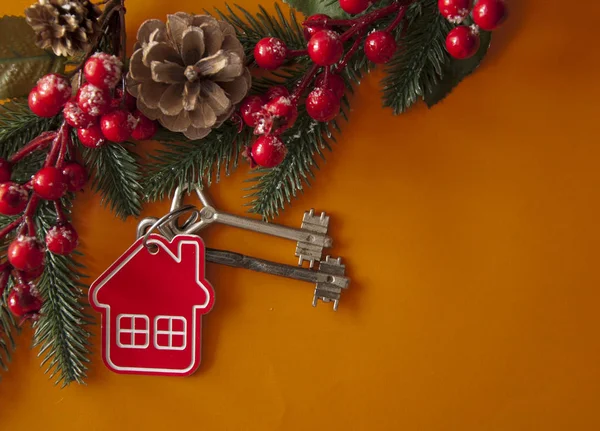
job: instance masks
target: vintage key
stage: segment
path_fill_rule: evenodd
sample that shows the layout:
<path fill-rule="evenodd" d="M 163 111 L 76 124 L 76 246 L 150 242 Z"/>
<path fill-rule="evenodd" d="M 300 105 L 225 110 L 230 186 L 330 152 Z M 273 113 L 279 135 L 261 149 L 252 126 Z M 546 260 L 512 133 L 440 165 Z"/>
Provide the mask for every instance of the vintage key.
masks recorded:
<path fill-rule="evenodd" d="M 345 267 L 342 263 L 340 258 L 335 259 L 328 256 L 320 262 L 318 270 L 311 269 L 273 262 L 228 251 L 206 248 L 205 253 L 206 261 L 233 267 L 249 269 L 255 271 L 307 282 L 315 283 L 312 305 L 316 306 L 319 300 L 327 303 L 333 301 L 333 309 L 337 311 L 342 291 L 348 288 L 350 280 L 345 274 Z M 168 223 L 160 224 L 159 219 L 152 217 L 144 218 L 138 225 L 137 236 L 139 238 L 147 233 L 150 228 L 155 227 L 168 239 L 172 239 L 178 232 Z M 174 211 L 180 213 L 193 208 L 189 206 L 179 208 Z M 191 217 L 182 227 L 193 224 L 195 216 Z"/>
<path fill-rule="evenodd" d="M 216 209 L 208 197 L 200 188 L 195 188 L 196 193 L 203 206 L 199 211 L 199 220 L 192 223 L 185 229 L 185 233 L 197 234 L 200 230 L 213 223 L 218 223 L 291 240 L 298 241 L 295 254 L 299 259 L 300 267 L 304 261 L 308 261 L 311 268 L 322 258 L 323 249 L 332 247 L 333 239 L 327 235 L 329 217 L 324 213 L 315 217 L 314 210 L 304 213 L 302 227 L 298 229 L 222 212 Z M 175 211 L 183 205 L 184 192 L 189 188 L 186 186 L 180 186 L 175 190 L 171 207 L 171 211 Z M 172 228 L 178 230 L 177 225 Z"/>

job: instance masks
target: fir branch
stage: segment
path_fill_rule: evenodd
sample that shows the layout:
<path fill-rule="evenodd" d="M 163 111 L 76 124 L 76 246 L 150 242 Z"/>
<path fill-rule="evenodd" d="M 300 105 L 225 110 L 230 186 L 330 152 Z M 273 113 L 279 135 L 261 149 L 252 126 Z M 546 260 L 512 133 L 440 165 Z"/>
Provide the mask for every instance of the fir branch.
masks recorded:
<path fill-rule="evenodd" d="M 445 38 L 451 27 L 450 23 L 442 17 L 438 10 L 437 0 L 422 0 L 411 5 L 406 13 L 407 25 L 399 27 L 398 31 L 404 33 L 399 42 L 400 49 L 393 59 L 389 62 L 386 68 L 387 76 L 382 80 L 384 97 L 384 106 L 393 108 L 395 115 L 404 112 L 417 101 L 419 97 L 423 97 L 438 81 L 443 73 L 444 64 L 449 58 L 444 48 Z"/>
<path fill-rule="evenodd" d="M 92 183 L 93 189 L 101 194 L 103 204 L 111 209 L 118 217 L 125 219 L 130 216 L 136 216 L 140 214 L 142 204 L 141 199 L 142 187 L 140 183 L 142 177 L 137 155 L 127 149 L 134 144 L 128 143 L 122 145 L 110 143 L 101 147 L 92 149 L 81 146 L 86 166 L 95 172 Z"/>
<path fill-rule="evenodd" d="M 0 368 L 7 372 L 8 368 L 8 363 L 11 359 L 12 351 L 17 347 L 13 336 L 13 332 L 19 332 L 19 329 L 12 315 L 8 309 L 6 304 L 7 296 L 12 284 L 9 280 L 9 284 L 7 285 L 3 295 L 0 295 Z"/>

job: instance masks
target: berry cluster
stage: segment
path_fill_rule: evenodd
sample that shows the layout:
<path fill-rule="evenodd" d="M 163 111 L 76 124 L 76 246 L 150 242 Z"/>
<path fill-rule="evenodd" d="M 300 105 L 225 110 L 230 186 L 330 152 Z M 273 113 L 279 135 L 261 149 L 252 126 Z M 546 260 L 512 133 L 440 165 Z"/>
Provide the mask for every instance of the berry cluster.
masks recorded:
<path fill-rule="evenodd" d="M 309 116 L 318 122 L 329 122 L 339 114 L 346 86 L 341 74 L 352 56 L 361 48 L 372 63 L 381 64 L 388 62 L 396 52 L 397 46 L 393 31 L 399 24 L 404 16 L 407 2 L 396 1 L 389 5 L 352 19 L 342 20 L 333 20 L 329 16 L 321 14 L 310 16 L 303 23 L 305 38 L 307 42 L 306 49 L 298 50 L 290 50 L 283 40 L 273 37 L 265 37 L 256 44 L 254 51 L 254 60 L 259 67 L 268 70 L 276 70 L 285 64 L 288 60 L 306 55 L 314 64 L 291 92 L 283 86 L 275 86 L 269 89 L 265 95 L 250 95 L 240 105 L 240 116 L 245 124 L 253 128 L 255 134 L 259 136 L 247 153 L 251 164 L 269 168 L 279 165 L 287 155 L 287 148 L 279 136 L 293 125 L 298 115 L 298 106 L 302 101 Z M 371 0 L 339 0 L 341 8 L 351 14 L 362 14 L 375 2 Z M 392 13 L 395 17 L 386 28 L 377 28 L 377 22 L 386 18 Z M 345 43 L 352 41 L 347 50 Z M 306 97 L 302 100 L 306 91 Z"/>
<path fill-rule="evenodd" d="M 450 31 L 446 39 L 446 49 L 451 56 L 457 59 L 466 59 L 471 57 L 476 54 L 480 46 L 479 29 L 490 31 L 497 29 L 503 23 L 506 18 L 507 10 L 504 0 L 477 0 L 473 7 L 473 0 L 438 0 L 438 6 L 441 14 L 450 22 L 458 25 Z M 470 16 L 474 25 L 469 26 L 461 24 Z"/>

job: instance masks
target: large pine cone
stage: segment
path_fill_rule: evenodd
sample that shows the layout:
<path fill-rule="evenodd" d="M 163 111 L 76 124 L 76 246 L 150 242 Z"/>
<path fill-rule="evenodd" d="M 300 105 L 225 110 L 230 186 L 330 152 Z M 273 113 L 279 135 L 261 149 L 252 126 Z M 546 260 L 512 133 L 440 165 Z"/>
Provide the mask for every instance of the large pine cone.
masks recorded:
<path fill-rule="evenodd" d="M 51 48 L 57 56 L 74 56 L 79 52 L 88 50 L 96 33 L 100 31 L 99 24 L 97 20 L 101 13 L 98 7 L 86 0 L 39 0 L 38 4 L 33 5 L 25 10 L 26 19 L 36 34 L 36 44 L 43 49 Z"/>
<path fill-rule="evenodd" d="M 242 45 L 237 38 L 233 26 L 208 15 L 191 15 L 184 13 L 168 15 L 166 25 L 160 20 L 149 20 L 143 23 L 139 29 L 134 53 L 131 57 L 127 81 L 128 91 L 137 98 L 137 108 L 148 117 L 158 121 L 169 130 L 183 133 L 189 139 L 200 139 L 204 137 L 230 117 L 236 105 L 244 98 L 251 86 L 251 76 L 244 64 L 245 57 Z"/>

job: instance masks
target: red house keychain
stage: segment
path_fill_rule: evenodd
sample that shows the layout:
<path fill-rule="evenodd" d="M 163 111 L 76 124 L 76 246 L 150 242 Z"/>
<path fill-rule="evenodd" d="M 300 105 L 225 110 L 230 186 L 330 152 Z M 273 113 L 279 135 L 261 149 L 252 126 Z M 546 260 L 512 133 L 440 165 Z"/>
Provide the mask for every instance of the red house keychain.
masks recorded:
<path fill-rule="evenodd" d="M 201 238 L 194 235 L 177 235 L 171 241 L 160 235 L 152 234 L 140 238 L 91 285 L 89 293 L 90 304 L 102 315 L 102 355 L 107 368 L 119 373 L 180 376 L 190 375 L 198 368 L 201 358 L 201 325 L 202 315 L 210 311 L 214 302 L 214 290 L 205 277 L 205 247 Z"/>

